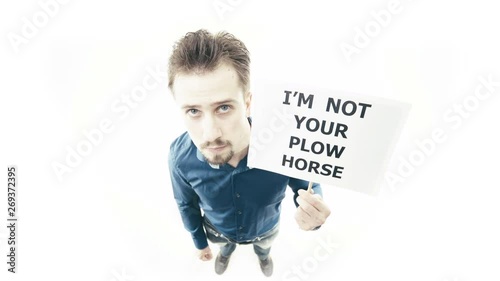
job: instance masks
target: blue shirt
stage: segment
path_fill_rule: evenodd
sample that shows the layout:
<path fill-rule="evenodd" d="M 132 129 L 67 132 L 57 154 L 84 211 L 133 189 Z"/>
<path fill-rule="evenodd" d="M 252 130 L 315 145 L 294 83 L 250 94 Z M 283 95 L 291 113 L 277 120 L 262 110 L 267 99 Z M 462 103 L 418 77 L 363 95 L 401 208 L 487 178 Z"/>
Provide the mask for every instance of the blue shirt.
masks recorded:
<path fill-rule="evenodd" d="M 169 166 L 174 195 L 181 215 L 184 226 L 191 234 L 196 248 L 202 249 L 208 246 L 206 235 L 203 226 L 202 210 L 205 216 L 219 232 L 237 242 L 248 242 L 270 230 L 279 223 L 281 203 L 285 195 L 286 187 L 290 186 L 294 193 L 294 204 L 298 206 L 296 201 L 298 189 L 307 189 L 308 182 L 279 174 L 247 166 L 247 159 L 246 155 L 235 168 L 228 164 L 216 165 L 209 164 L 194 144 L 186 131 L 171 144 L 169 158 Z M 322 195 L 320 184 L 313 184 L 313 188 L 316 194 Z"/>

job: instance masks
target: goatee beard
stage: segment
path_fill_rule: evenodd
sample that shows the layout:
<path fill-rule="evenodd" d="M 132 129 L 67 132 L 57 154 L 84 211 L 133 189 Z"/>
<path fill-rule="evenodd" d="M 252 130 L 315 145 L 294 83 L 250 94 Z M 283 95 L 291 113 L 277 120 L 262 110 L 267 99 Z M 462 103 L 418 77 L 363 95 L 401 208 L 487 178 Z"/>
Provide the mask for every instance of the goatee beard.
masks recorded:
<path fill-rule="evenodd" d="M 206 161 L 211 164 L 214 165 L 218 165 L 225 164 L 234 156 L 234 152 L 232 149 L 225 155 L 218 155 L 216 154 L 213 158 L 209 158 L 204 154 L 203 154 Z M 232 146 L 231 142 L 227 141 L 223 141 L 220 139 L 216 139 L 215 141 L 211 142 L 207 142 L 201 145 L 201 147 L 202 151 L 208 147 L 226 146 L 232 148 Z"/>
<path fill-rule="evenodd" d="M 205 160 L 209 163 L 213 165 L 220 165 L 225 164 L 231 160 L 231 159 L 234 155 L 234 151 L 233 150 L 229 150 L 231 151 L 225 155 L 216 155 L 211 159 L 210 159 L 205 156 Z"/>

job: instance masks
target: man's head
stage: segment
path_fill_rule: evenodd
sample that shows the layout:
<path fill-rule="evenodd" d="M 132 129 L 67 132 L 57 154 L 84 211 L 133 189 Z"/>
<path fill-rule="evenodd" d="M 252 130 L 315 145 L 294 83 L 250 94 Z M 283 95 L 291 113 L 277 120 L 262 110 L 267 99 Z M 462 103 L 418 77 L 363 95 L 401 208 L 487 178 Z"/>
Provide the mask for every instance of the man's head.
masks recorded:
<path fill-rule="evenodd" d="M 220 63 L 226 63 L 232 66 L 237 73 L 239 82 L 245 93 L 249 91 L 250 85 L 250 60 L 249 53 L 243 42 L 236 38 L 232 34 L 225 32 L 220 32 L 216 34 L 212 34 L 205 30 L 199 30 L 195 32 L 189 32 L 174 45 L 174 49 L 169 60 L 169 82 L 168 86 L 172 92 L 175 79 L 177 74 L 202 74 L 213 71 Z"/>
<path fill-rule="evenodd" d="M 229 163 L 234 166 L 247 154 L 250 135 L 250 128 L 247 118 L 250 112 L 251 95 L 249 91 L 249 68 L 250 62 L 249 53 L 244 44 L 229 33 L 223 32 L 213 35 L 203 29 L 198 31 L 189 33 L 174 45 L 174 49 L 169 61 L 169 87 L 177 104 L 181 108 L 184 120 L 189 134 L 194 143 L 210 163 L 217 164 Z"/>

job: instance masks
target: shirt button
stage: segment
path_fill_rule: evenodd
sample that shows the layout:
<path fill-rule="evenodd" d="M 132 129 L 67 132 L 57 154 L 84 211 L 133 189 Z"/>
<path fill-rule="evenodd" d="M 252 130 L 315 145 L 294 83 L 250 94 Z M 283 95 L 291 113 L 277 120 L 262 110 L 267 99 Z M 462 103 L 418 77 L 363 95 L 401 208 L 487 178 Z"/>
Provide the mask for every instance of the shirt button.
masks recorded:
<path fill-rule="evenodd" d="M 239 198 L 240 196 L 240 194 L 238 193 L 236 193 L 236 197 Z"/>
<path fill-rule="evenodd" d="M 237 214 L 240 215 L 243 213 L 240 211 L 238 211 Z"/>
<path fill-rule="evenodd" d="M 241 226 L 240 225 L 239 230 L 242 230 L 243 228 L 243 226 Z"/>
<path fill-rule="evenodd" d="M 239 239 L 242 239 L 244 237 L 240 236 Z"/>

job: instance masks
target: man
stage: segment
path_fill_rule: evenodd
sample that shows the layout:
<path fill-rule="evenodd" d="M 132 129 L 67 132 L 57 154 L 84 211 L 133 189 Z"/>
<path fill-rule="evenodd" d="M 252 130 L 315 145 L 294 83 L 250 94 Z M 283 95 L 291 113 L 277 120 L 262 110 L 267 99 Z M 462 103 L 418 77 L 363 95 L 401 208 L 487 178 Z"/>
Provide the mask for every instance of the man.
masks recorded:
<path fill-rule="evenodd" d="M 270 254 L 271 244 L 278 233 L 281 202 L 285 195 L 286 186 L 290 186 L 294 193 L 294 201 L 297 207 L 295 218 L 300 228 L 304 230 L 314 230 L 323 224 L 330 214 L 330 210 L 321 199 L 321 187 L 317 184 L 313 184 L 313 193 L 306 192 L 309 182 L 258 169 L 252 169 L 247 166 L 247 155 L 249 147 L 251 125 L 250 112 L 251 99 L 249 75 L 250 60 L 248 50 L 242 42 L 229 33 L 223 32 L 214 35 L 204 30 L 188 33 L 175 44 L 173 52 L 169 60 L 169 87 L 176 103 L 180 107 L 187 130 L 171 144 L 169 159 L 170 172 L 174 194 L 185 228 L 191 233 L 195 246 L 199 251 L 199 258 L 205 262 L 213 257 L 207 239 L 221 247 L 215 262 L 215 272 L 221 275 L 226 269 L 231 255 L 237 244 L 252 244 L 259 259 L 261 269 L 265 276 L 272 276 L 273 264 Z"/>

